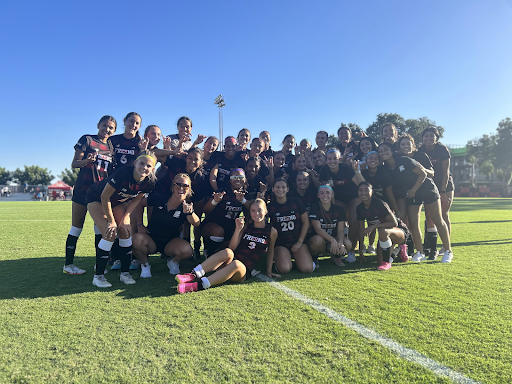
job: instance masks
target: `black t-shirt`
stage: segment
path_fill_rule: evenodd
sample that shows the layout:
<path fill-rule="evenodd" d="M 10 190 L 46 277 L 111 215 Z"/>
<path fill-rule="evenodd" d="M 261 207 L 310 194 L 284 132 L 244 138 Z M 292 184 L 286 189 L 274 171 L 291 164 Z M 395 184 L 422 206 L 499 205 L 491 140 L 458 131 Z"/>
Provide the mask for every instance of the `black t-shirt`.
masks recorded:
<path fill-rule="evenodd" d="M 332 203 L 329 211 L 325 211 L 321 206 L 321 202 L 318 203 L 313 205 L 310 210 L 309 217 L 310 221 L 319 220 L 320 222 L 321 228 L 327 232 L 328 234 L 337 239 L 338 232 L 337 223 L 343 221 L 347 221 L 346 211 L 341 207 Z M 344 228 L 340 228 L 341 231 L 344 231 Z"/>
<path fill-rule="evenodd" d="M 88 163 L 83 167 L 81 167 L 74 188 L 74 193 L 85 194 L 91 185 L 101 181 L 107 177 L 112 172 L 113 167 L 114 154 L 112 144 L 108 139 L 106 144 L 100 140 L 97 135 L 83 135 L 74 147 L 75 150 L 79 149 L 84 152 L 83 159 L 86 159 L 90 153 L 95 153 L 97 154 L 95 162 Z"/>
<path fill-rule="evenodd" d="M 133 165 L 140 152 L 139 143 L 141 140 L 141 136 L 137 133 L 135 137 L 131 139 L 125 138 L 123 134 L 113 135 L 110 140 L 114 148 L 116 160 L 116 168 Z"/>
<path fill-rule="evenodd" d="M 304 195 L 300 195 L 297 190 L 296 188 L 292 189 L 291 188 L 287 194 L 287 197 L 291 198 L 295 197 L 301 200 L 307 212 L 309 213 L 310 209 L 311 206 L 319 201 L 317 191 L 311 183 Z"/>
<path fill-rule="evenodd" d="M 358 221 L 366 221 L 369 225 L 378 224 L 386 222 L 386 217 L 392 212 L 390 208 L 387 203 L 383 201 L 378 198 L 372 196 L 372 200 L 368 209 L 365 207 L 364 203 L 359 204 L 356 208 L 356 215 Z"/>
<path fill-rule="evenodd" d="M 343 163 L 340 163 L 338 172 L 334 173 L 331 171 L 327 164 L 322 167 L 319 177 L 322 182 L 330 182 L 332 179 L 332 186 L 335 195 L 335 199 L 348 203 L 353 198 L 357 197 L 357 187 L 352 180 L 355 175 L 355 173 L 351 167 Z"/>
<path fill-rule="evenodd" d="M 206 217 L 205 222 L 211 222 L 215 223 L 231 232 L 235 227 L 235 219 L 239 217 L 243 209 L 243 204 L 236 199 L 236 195 L 230 186 L 217 189 L 217 193 L 226 192 L 222 199 Z"/>
<path fill-rule="evenodd" d="M 230 180 L 229 178 L 230 172 L 234 169 L 239 168 L 244 169 L 245 165 L 245 161 L 241 158 L 236 156 L 232 159 L 225 158 L 225 152 L 216 152 L 211 156 L 215 155 L 214 163 L 219 166 L 217 174 L 217 183 L 218 189 L 229 185 Z"/>
<path fill-rule="evenodd" d="M 260 174 L 256 174 L 255 178 L 252 180 L 247 180 L 248 183 L 246 196 L 245 196 L 247 200 L 252 200 L 256 198 L 257 197 L 257 193 L 260 192 L 260 182 L 266 184 L 265 180 L 263 178 Z"/>
<path fill-rule="evenodd" d="M 263 262 L 266 261 L 266 255 L 271 239 L 270 239 L 272 227 L 268 224 L 263 228 L 258 228 L 254 227 L 254 223 L 249 223 L 243 233 L 239 244 L 234 253 L 235 257 L 245 265 L 248 273 L 250 274 L 253 270 L 258 269 L 260 270 L 264 268 Z"/>
<path fill-rule="evenodd" d="M 172 239 L 180 236 L 180 227 L 186 220 L 187 215 L 183 211 L 183 204 L 179 204 L 177 208 L 168 211 L 167 203 L 171 195 L 169 194 L 151 194 L 147 199 L 147 205 L 154 207 L 149 223 L 147 228 L 153 238 L 154 237 L 160 239 Z"/>
<path fill-rule="evenodd" d="M 292 165 L 295 161 L 295 157 L 291 152 L 286 155 L 285 156 L 285 162 L 283 166 L 285 172 L 289 173 L 291 172 L 293 167 Z"/>
<path fill-rule="evenodd" d="M 392 177 L 389 169 L 381 165 L 377 169 L 376 174 L 373 176 L 370 175 L 370 170 L 368 169 L 362 171 L 361 173 L 364 179 L 372 184 L 373 188 L 373 196 L 382 200 L 388 202 L 386 191 L 388 187 L 393 185 Z"/>
<path fill-rule="evenodd" d="M 342 156 L 343 156 L 348 145 L 349 149 L 350 147 L 350 150 L 347 156 L 347 160 L 349 160 L 354 159 L 357 154 L 358 148 L 358 146 L 356 142 L 350 141 L 346 147 L 339 143 L 335 146 L 340 150 Z"/>
<path fill-rule="evenodd" d="M 398 198 L 405 197 L 406 192 L 412 188 L 416 182 L 418 178 L 417 174 L 412 171 L 417 167 L 418 163 L 413 159 L 405 156 L 401 156 L 394 154 L 394 158 L 396 162 L 394 169 L 391 169 L 388 165 L 384 165 L 390 172 L 392 176 L 394 193 Z"/>
<path fill-rule="evenodd" d="M 432 170 L 433 168 L 432 164 L 429 157 L 425 153 L 417 151 L 414 153 L 412 158 L 418 162 L 420 164 L 426 169 Z"/>
<path fill-rule="evenodd" d="M 429 156 L 431 162 L 434 170 L 434 175 L 433 180 L 436 185 L 440 190 L 443 177 L 443 167 L 442 165 L 443 161 L 450 159 L 451 157 L 449 150 L 446 146 L 439 142 L 435 144 L 433 151 L 428 151 L 425 145 L 422 145 L 417 151 L 424 153 Z"/>
<path fill-rule="evenodd" d="M 154 189 L 156 182 L 156 176 L 152 173 L 146 177 L 139 183 L 136 182 L 133 176 L 134 166 L 127 166 L 115 170 L 110 177 L 106 178 L 102 181 L 91 186 L 90 190 L 96 198 L 97 200 L 101 201 L 101 195 L 107 183 L 115 188 L 115 192 L 111 195 L 110 199 L 112 206 L 131 201 L 134 198 L 141 193 L 149 193 Z"/>
<path fill-rule="evenodd" d="M 300 199 L 293 197 L 287 197 L 286 203 L 282 204 L 273 199 L 267 207 L 269 217 L 273 226 L 278 232 L 278 237 L 276 241 L 276 245 L 291 247 L 296 243 L 300 235 L 302 224 L 301 215 L 306 212 L 305 208 Z"/>
<path fill-rule="evenodd" d="M 186 173 L 186 160 L 174 157 L 167 157 L 164 166 L 168 168 L 164 175 L 160 176 L 156 184 L 155 193 L 164 194 L 172 193 L 172 181 L 177 174 L 182 173 Z"/>

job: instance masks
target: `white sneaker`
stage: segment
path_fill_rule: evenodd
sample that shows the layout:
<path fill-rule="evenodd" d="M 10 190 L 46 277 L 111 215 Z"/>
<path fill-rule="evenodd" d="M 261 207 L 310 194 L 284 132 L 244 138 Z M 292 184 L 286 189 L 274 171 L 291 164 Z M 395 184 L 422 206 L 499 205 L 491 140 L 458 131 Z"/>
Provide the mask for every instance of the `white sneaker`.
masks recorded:
<path fill-rule="evenodd" d="M 92 284 L 97 287 L 102 288 L 107 288 L 112 286 L 106 279 L 104 276 L 105 275 L 94 275 L 93 281 Z"/>
<path fill-rule="evenodd" d="M 373 245 L 369 245 L 367 249 L 367 253 L 370 254 L 376 254 L 376 251 L 374 246 Z"/>
<path fill-rule="evenodd" d="M 418 253 L 417 251 L 413 257 L 412 257 L 411 261 L 416 262 L 420 262 L 424 260 L 426 260 L 426 258 L 425 254 L 418 251 Z"/>
<path fill-rule="evenodd" d="M 352 251 L 350 251 L 347 256 L 346 260 L 348 263 L 352 263 L 356 261 L 356 257 L 354 252 Z"/>
<path fill-rule="evenodd" d="M 68 264 L 70 265 L 65 265 L 63 268 L 63 273 L 69 274 L 72 275 L 80 275 L 85 273 L 86 271 L 83 269 L 77 267 L 72 264 Z"/>
<path fill-rule="evenodd" d="M 106 268 L 104 271 L 104 274 L 107 274 L 108 272 L 108 271 Z M 94 266 L 94 270 L 96 273 L 96 263 Z"/>
<path fill-rule="evenodd" d="M 141 272 L 140 277 L 143 278 L 148 278 L 152 277 L 151 271 L 151 267 L 148 262 L 145 264 L 141 264 Z"/>
<path fill-rule="evenodd" d="M 120 275 L 120 281 L 128 285 L 135 284 L 136 282 L 128 272 L 122 272 Z"/>
<path fill-rule="evenodd" d="M 167 262 L 167 265 L 169 269 L 169 273 L 173 275 L 176 275 L 181 273 L 179 267 L 179 263 L 175 262 L 171 259 Z"/>
<path fill-rule="evenodd" d="M 443 263 L 450 263 L 452 260 L 453 256 L 453 252 L 451 251 L 446 251 L 445 250 L 444 255 L 441 261 Z"/>

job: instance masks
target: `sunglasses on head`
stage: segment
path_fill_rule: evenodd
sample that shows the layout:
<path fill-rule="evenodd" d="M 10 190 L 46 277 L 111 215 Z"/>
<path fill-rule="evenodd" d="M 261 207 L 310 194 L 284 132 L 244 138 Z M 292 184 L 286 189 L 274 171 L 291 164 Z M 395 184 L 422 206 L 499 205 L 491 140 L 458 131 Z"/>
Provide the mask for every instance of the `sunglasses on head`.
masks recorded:
<path fill-rule="evenodd" d="M 174 185 L 178 187 L 180 187 L 184 189 L 186 189 L 190 188 L 190 185 L 183 183 L 175 182 Z"/>
<path fill-rule="evenodd" d="M 243 180 L 245 177 L 242 175 L 234 175 L 229 177 L 231 178 L 229 179 L 234 180 Z"/>

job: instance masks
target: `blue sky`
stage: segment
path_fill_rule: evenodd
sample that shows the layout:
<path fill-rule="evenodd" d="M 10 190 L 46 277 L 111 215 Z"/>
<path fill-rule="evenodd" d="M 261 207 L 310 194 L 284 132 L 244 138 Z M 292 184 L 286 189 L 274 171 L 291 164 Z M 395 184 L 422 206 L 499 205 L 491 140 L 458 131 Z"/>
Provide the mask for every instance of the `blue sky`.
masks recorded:
<path fill-rule="evenodd" d="M 399 113 L 405 118 L 428 117 L 445 128 L 444 144 L 464 144 L 471 139 L 494 131 L 501 119 L 512 116 L 512 0 L 468 1 L 271 1 L 177 2 L 171 1 L 1 2 L 0 106 L 1 118 L 0 166 L 9 169 L 35 164 L 49 168 L 55 176 L 70 166 L 74 151 L 73 146 L 81 135 L 96 133 L 96 125 L 101 115 L 112 114 L 118 121 L 118 132 L 123 132 L 122 119 L 131 110 L 141 114 L 143 126 L 158 124 L 165 134 L 175 133 L 177 119 L 184 114 L 193 118 L 193 134 L 218 135 L 218 110 L 212 101 L 221 93 L 225 96 L 224 135 L 235 134 L 245 126 L 255 134 L 269 129 L 276 149 L 285 134 L 292 133 L 299 139 L 307 137 L 313 140 L 316 131 L 323 130 L 334 133 L 341 123 L 356 123 L 365 129 L 381 113 Z"/>

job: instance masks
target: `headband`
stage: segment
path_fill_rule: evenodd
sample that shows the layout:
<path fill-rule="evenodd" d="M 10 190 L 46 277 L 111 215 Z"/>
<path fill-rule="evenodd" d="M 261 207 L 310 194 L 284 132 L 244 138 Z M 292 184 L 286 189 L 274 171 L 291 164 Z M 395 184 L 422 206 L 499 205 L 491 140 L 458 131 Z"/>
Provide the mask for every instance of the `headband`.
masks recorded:
<path fill-rule="evenodd" d="M 322 188 L 329 188 L 334 195 L 334 192 L 331 186 L 326 184 L 325 185 L 321 185 L 318 189 L 318 193 Z"/>
<path fill-rule="evenodd" d="M 341 155 L 340 149 L 339 151 L 337 148 L 333 148 L 333 149 L 328 150 L 326 154 L 326 155 L 330 153 L 337 153 Z"/>
<path fill-rule="evenodd" d="M 374 151 L 371 151 L 367 153 L 365 157 L 366 158 L 371 154 L 377 154 L 375 155 L 379 156 L 378 152 Z"/>
<path fill-rule="evenodd" d="M 154 166 L 155 164 L 155 160 L 152 156 L 145 154 L 141 154 L 143 155 L 139 155 L 136 159 L 137 162 L 140 158 L 145 157 L 146 157 L 152 160 Z"/>
<path fill-rule="evenodd" d="M 237 169 L 233 169 L 230 173 L 230 176 L 236 171 L 240 172 L 245 178 L 245 172 L 244 170 L 240 168 L 235 168 Z"/>
<path fill-rule="evenodd" d="M 311 141 L 308 139 L 306 138 L 301 141 L 305 141 L 304 140 L 310 145 L 311 145 Z"/>
<path fill-rule="evenodd" d="M 230 142 L 231 142 L 236 145 L 237 144 L 237 140 L 233 137 L 228 137 L 225 139 L 225 143 Z"/>

